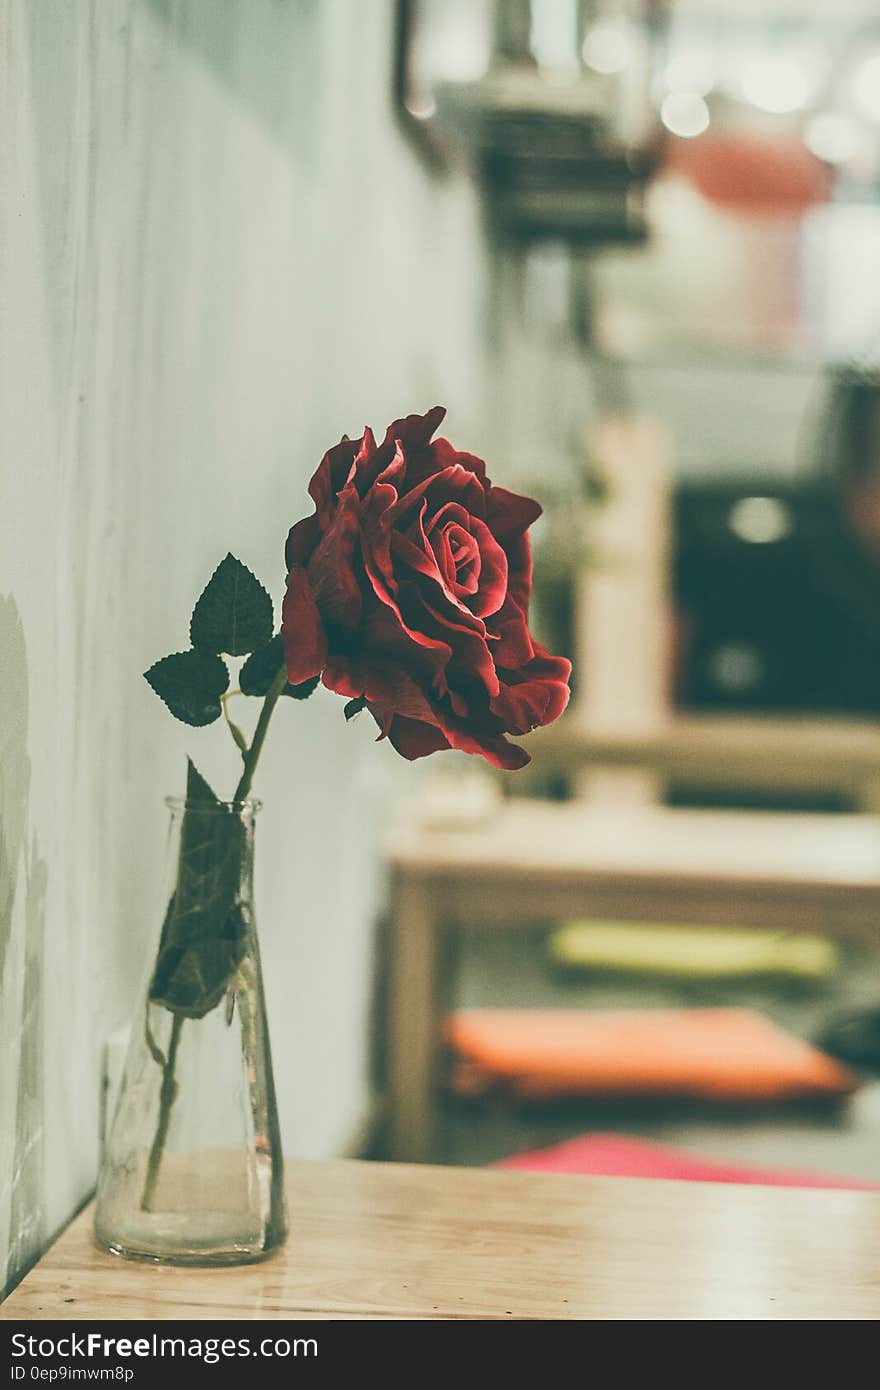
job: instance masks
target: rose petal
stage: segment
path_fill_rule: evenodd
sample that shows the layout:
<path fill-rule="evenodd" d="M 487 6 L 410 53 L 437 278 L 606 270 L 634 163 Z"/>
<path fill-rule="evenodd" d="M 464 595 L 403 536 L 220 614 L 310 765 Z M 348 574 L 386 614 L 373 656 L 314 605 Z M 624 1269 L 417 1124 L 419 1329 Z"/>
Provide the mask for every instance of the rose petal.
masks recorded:
<path fill-rule="evenodd" d="M 523 669 L 515 673 L 504 674 L 498 695 L 490 701 L 490 709 L 502 722 L 507 732 L 522 735 L 552 722 L 560 716 L 568 704 L 571 663 L 565 658 L 552 656 L 535 643 L 537 655 Z"/>
<path fill-rule="evenodd" d="M 399 496 L 395 482 L 402 477 L 405 469 L 405 460 L 399 444 L 391 461 L 374 483 L 363 503 L 361 515 L 362 545 L 365 564 L 370 573 L 375 572 L 380 576 L 383 589 L 393 596 L 397 588 L 391 552 L 392 538 L 393 507 Z"/>
<path fill-rule="evenodd" d="M 377 480 L 394 481 L 398 474 L 401 478 L 405 470 L 405 459 L 402 448 L 397 441 L 385 441 L 380 445 L 376 444 L 372 431 L 367 428 L 363 436 L 355 467 L 355 480 L 360 496 L 366 499 Z"/>
<path fill-rule="evenodd" d="M 433 441 L 431 448 L 436 466 L 438 470 L 454 464 L 458 464 L 472 472 L 482 481 L 486 484 L 486 466 L 484 461 L 480 458 L 464 451 L 457 450 L 447 439 L 441 437 Z"/>
<path fill-rule="evenodd" d="M 395 651 L 405 648 L 420 650 L 422 658 L 429 660 L 438 675 L 444 669 L 452 653 L 448 641 L 438 632 L 431 633 L 424 630 L 420 623 L 410 622 L 403 610 L 399 588 L 390 559 L 391 539 L 389 509 L 376 515 L 372 514 L 362 533 L 362 550 L 366 576 L 372 593 L 386 611 L 384 624 L 377 640 L 377 626 L 381 621 L 379 613 L 372 613 L 361 636 L 361 649 L 381 648 L 390 641 Z M 379 489 L 379 484 L 371 493 L 371 498 Z"/>
<path fill-rule="evenodd" d="M 492 486 L 488 491 L 486 497 L 486 519 L 494 535 L 502 542 L 523 534 L 538 518 L 542 513 L 542 509 L 538 503 L 532 499 L 500 487 Z"/>
<path fill-rule="evenodd" d="M 529 631 L 527 621 L 522 611 L 509 594 L 500 611 L 492 616 L 489 627 L 490 635 L 497 639 L 492 648 L 496 665 L 507 670 L 516 670 L 528 663 L 534 656 L 534 644 Z"/>
<path fill-rule="evenodd" d="M 474 536 L 459 523 L 451 522 L 444 526 L 433 544 L 438 561 L 452 591 L 465 603 L 478 593 L 482 563 L 480 548 Z M 506 574 L 506 558 L 503 566 Z"/>
<path fill-rule="evenodd" d="M 360 447 L 360 441 L 354 441 L 345 437 L 325 454 L 309 484 L 309 493 L 315 502 L 316 514 L 323 528 L 332 515 L 337 494 L 342 490 L 351 475 L 354 462 Z"/>
<path fill-rule="evenodd" d="M 412 761 L 439 751 L 449 750 L 451 746 L 441 729 L 437 725 L 415 720 L 396 714 L 393 718 L 387 732 L 387 737 L 398 753 L 406 759 Z M 381 715 L 370 709 L 380 728 L 382 728 Z"/>
<path fill-rule="evenodd" d="M 472 518 L 472 514 L 458 501 L 447 501 L 436 510 L 424 524 L 425 535 L 430 539 L 438 531 L 443 529 L 448 522 L 453 521 L 466 530 Z M 426 504 L 422 514 L 424 518 L 428 510 L 426 498 Z"/>
<path fill-rule="evenodd" d="M 357 647 L 351 657 L 366 669 L 381 671 L 390 663 L 403 666 L 411 672 L 424 688 L 434 688 L 441 694 L 446 688 L 445 670 L 452 656 L 452 648 L 438 631 L 434 634 L 410 629 L 399 608 L 395 605 L 377 602 L 363 620 L 358 635 Z"/>
<path fill-rule="evenodd" d="M 322 673 L 322 684 L 328 689 L 349 699 L 363 697 L 366 678 L 364 670 L 359 664 L 343 656 L 329 656 Z"/>
<path fill-rule="evenodd" d="M 335 515 L 308 563 L 307 571 L 313 597 L 323 621 L 345 628 L 354 628 L 360 620 L 362 608 L 362 592 L 354 573 L 353 565 L 356 547 L 360 533 L 360 499 L 354 484 L 350 483 L 343 489 Z"/>
<path fill-rule="evenodd" d="M 356 479 L 360 480 L 361 476 L 368 474 L 376 459 L 378 453 L 378 449 L 372 429 L 367 425 L 360 440 L 355 462 L 355 473 Z"/>
<path fill-rule="evenodd" d="M 320 673 L 327 658 L 327 639 L 318 609 L 314 600 L 306 571 L 299 566 L 290 571 L 282 611 L 282 632 L 288 679 L 294 685 L 302 683 Z"/>
<path fill-rule="evenodd" d="M 479 582 L 477 592 L 470 606 L 476 615 L 486 618 L 499 611 L 504 602 L 508 588 L 509 565 L 507 555 L 492 534 L 489 527 L 477 518 L 471 518 L 471 532 L 479 548 L 480 559 Z"/>
<path fill-rule="evenodd" d="M 532 555 L 530 537 L 526 534 L 506 541 L 504 547 L 508 562 L 508 594 L 517 604 L 524 616 L 527 617 L 532 585 Z"/>
<path fill-rule="evenodd" d="M 460 503 L 468 514 L 482 517 L 485 511 L 485 494 L 479 480 L 468 470 L 456 464 L 426 478 L 401 494 L 392 509 L 392 522 L 401 527 L 424 497 L 428 501 L 428 515 L 433 519 L 434 513 L 442 506 L 454 501 Z M 407 482 L 409 482 L 409 470 L 407 470 Z"/>
<path fill-rule="evenodd" d="M 497 694 L 500 687 L 493 656 L 487 644 L 485 631 L 475 630 L 473 626 L 465 621 L 457 609 L 449 608 L 444 614 L 427 602 L 422 600 L 425 618 L 433 618 L 436 625 L 431 630 L 437 634 L 445 633 L 451 649 L 448 677 L 451 682 L 453 669 L 463 672 L 468 676 L 480 678 L 489 696 Z M 481 620 L 473 617 L 470 622 L 482 626 Z"/>
<path fill-rule="evenodd" d="M 371 668 L 367 663 L 347 662 L 327 662 L 322 679 L 325 687 L 350 698 L 364 697 L 369 705 L 399 713 L 413 719 L 434 722 L 435 717 L 428 696 L 419 686 L 411 673 L 401 666 L 389 661 L 382 669 Z"/>
<path fill-rule="evenodd" d="M 406 451 L 426 446 L 446 414 L 446 407 L 437 405 L 423 415 L 412 414 L 392 422 L 386 432 L 384 444 L 400 442 Z"/>
<path fill-rule="evenodd" d="M 470 729 L 456 725 L 451 725 L 445 728 L 445 732 L 451 746 L 457 750 L 471 754 L 478 754 L 495 766 L 504 770 L 517 770 L 527 765 L 531 760 L 530 754 L 521 746 L 509 743 L 502 735 L 491 733 L 483 734 L 478 727 Z"/>
<path fill-rule="evenodd" d="M 387 728 L 383 724 L 388 710 L 370 708 L 377 724 L 398 752 L 410 761 L 449 748 L 482 756 L 493 765 L 505 770 L 516 770 L 528 764 L 530 756 L 524 748 L 510 743 L 500 734 L 479 729 L 467 730 L 461 727 L 453 720 L 448 721 L 440 714 L 435 714 L 436 720 L 416 720 L 395 714 Z"/>
<path fill-rule="evenodd" d="M 297 565 L 305 565 L 310 557 L 320 538 L 321 529 L 317 515 L 313 514 L 296 523 L 289 532 L 285 551 L 286 565 L 288 572 Z"/>

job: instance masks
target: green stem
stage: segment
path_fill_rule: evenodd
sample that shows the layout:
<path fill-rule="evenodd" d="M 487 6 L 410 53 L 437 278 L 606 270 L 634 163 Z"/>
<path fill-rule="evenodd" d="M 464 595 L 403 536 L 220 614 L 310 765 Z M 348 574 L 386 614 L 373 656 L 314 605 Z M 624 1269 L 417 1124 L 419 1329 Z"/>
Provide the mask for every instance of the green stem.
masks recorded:
<path fill-rule="evenodd" d="M 178 1090 L 175 1074 L 176 1059 L 184 1018 L 183 1014 L 174 1014 L 167 1056 L 164 1064 L 160 1098 L 159 1120 L 150 1153 L 140 1208 L 145 1211 L 152 1211 L 159 1173 L 170 1122 L 171 1112 Z"/>
<path fill-rule="evenodd" d="M 256 766 L 259 759 L 272 713 L 287 681 L 286 669 L 282 666 L 265 698 L 250 747 L 244 755 L 244 764 L 243 771 L 234 795 L 234 803 L 237 805 L 246 799 L 250 791 Z"/>
<path fill-rule="evenodd" d="M 150 1152 L 141 1203 L 142 1210 L 151 1212 L 170 1123 L 171 1112 L 178 1090 L 175 1074 L 176 1060 L 184 1016 L 175 1012 L 166 1059 L 164 1058 L 157 1127 Z M 242 750 L 244 766 L 234 797 L 234 804 L 238 806 L 245 801 L 250 791 L 254 775 L 274 708 L 287 682 L 287 671 L 282 667 L 266 695 L 250 747 Z M 155 1059 L 157 1053 L 150 1048 Z"/>
<path fill-rule="evenodd" d="M 220 697 L 223 714 L 226 723 L 232 737 L 243 759 L 248 751 L 248 746 L 244 735 L 238 726 L 229 716 L 228 700 L 233 696 L 242 692 L 234 691 L 226 693 Z"/>

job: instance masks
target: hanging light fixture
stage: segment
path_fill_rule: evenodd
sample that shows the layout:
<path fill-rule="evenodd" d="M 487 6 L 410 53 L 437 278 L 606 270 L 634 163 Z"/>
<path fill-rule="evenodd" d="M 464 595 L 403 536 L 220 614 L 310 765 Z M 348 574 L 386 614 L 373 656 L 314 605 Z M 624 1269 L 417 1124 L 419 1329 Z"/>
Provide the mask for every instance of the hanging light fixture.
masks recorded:
<path fill-rule="evenodd" d="M 418 124 L 418 137 L 437 163 L 465 156 L 478 177 L 495 238 L 523 242 L 550 239 L 589 244 L 638 240 L 645 235 L 644 192 L 659 158 L 662 129 L 653 92 L 666 0 L 499 0 L 492 6 L 481 0 L 424 0 L 420 5 L 408 0 L 399 7 L 404 26 L 399 43 L 398 99 L 408 125 Z M 481 54 L 483 72 L 464 76 L 442 57 L 450 26 L 457 26 L 461 50 Z"/>

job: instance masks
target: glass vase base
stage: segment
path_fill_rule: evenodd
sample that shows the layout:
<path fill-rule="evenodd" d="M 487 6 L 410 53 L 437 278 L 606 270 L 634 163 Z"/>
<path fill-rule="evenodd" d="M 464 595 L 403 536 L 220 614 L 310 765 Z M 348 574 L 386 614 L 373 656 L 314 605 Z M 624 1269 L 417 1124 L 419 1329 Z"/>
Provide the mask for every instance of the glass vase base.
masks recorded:
<path fill-rule="evenodd" d="M 265 1259 L 283 1243 L 284 1234 L 269 1242 L 262 1233 L 254 1232 L 253 1241 L 243 1237 L 236 1215 L 220 1211 L 200 1211 L 197 1231 L 193 1231 L 193 1222 L 191 1213 L 143 1213 L 131 1215 L 108 1236 L 103 1235 L 99 1226 L 94 1233 L 97 1245 L 110 1253 L 129 1259 L 172 1265 L 218 1266 L 257 1262 Z"/>

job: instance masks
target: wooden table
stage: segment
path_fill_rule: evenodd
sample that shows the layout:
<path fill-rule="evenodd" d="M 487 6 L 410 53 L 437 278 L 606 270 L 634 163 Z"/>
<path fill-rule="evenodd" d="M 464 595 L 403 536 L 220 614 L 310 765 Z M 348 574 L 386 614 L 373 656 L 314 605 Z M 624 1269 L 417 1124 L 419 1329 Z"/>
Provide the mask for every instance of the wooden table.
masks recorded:
<path fill-rule="evenodd" d="M 390 1153 L 397 1160 L 424 1160 L 432 1153 L 434 1075 L 449 974 L 444 964 L 455 929 L 504 929 L 586 915 L 603 918 L 771 927 L 783 930 L 817 931 L 876 941 L 880 919 L 880 818 L 871 816 L 698 811 L 660 807 L 604 808 L 581 803 L 558 804 L 525 800 L 505 802 L 485 822 L 455 830 L 424 827 L 415 819 L 390 835 L 385 851 L 393 871 L 387 1052 Z"/>
<path fill-rule="evenodd" d="M 262 1264 L 224 1270 L 175 1269 L 124 1261 L 96 1250 L 91 1242 L 91 1209 L 79 1217 L 0 1309 L 4 1319 L 341 1318 L 426 1319 L 872 1319 L 880 1317 L 880 1194 L 579 1177 L 351 1162 L 289 1164 L 290 1237 L 286 1247 Z"/>

